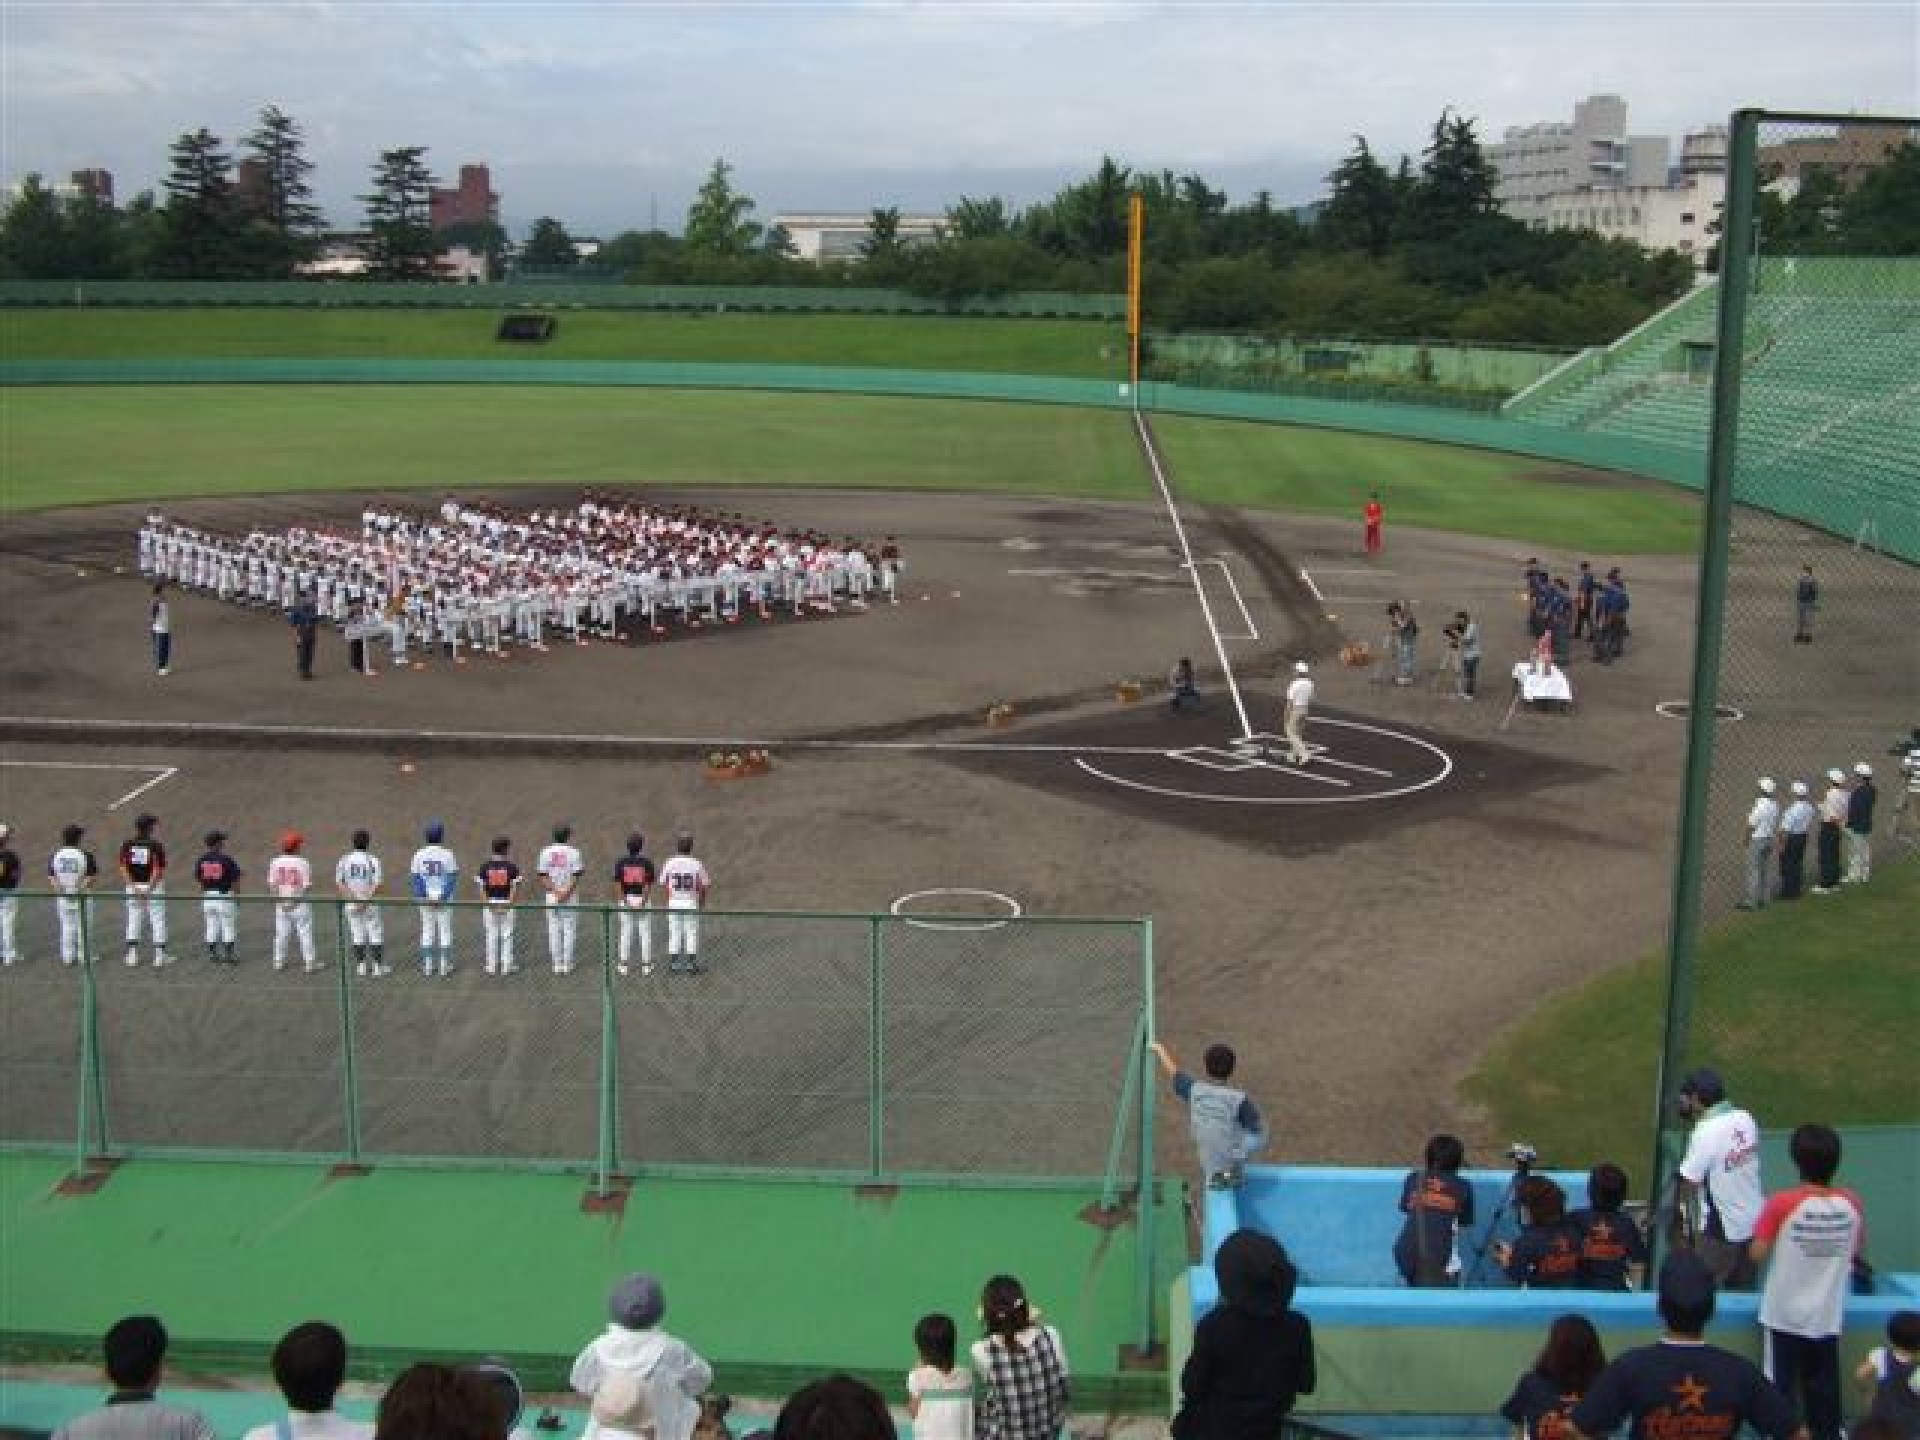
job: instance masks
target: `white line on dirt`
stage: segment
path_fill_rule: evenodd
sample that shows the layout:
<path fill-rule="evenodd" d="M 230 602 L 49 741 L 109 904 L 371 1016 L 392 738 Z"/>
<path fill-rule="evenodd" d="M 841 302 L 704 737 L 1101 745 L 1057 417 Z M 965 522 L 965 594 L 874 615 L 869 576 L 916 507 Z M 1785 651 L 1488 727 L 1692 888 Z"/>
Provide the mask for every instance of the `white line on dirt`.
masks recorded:
<path fill-rule="evenodd" d="M 1136 409 L 1133 414 L 1133 422 L 1174 529 L 1186 568 L 1192 580 L 1215 651 L 1242 727 L 1242 735 L 1252 734 L 1252 728 L 1243 698 L 1226 651 L 1225 642 L 1216 624 L 1204 585 L 1201 581 L 1184 525 L 1168 484 L 1159 456 L 1140 412 Z"/>
<path fill-rule="evenodd" d="M 109 814 L 118 810 L 149 790 L 174 777 L 178 772 L 178 767 L 167 767 L 161 772 L 122 796 L 107 807 Z"/>
<path fill-rule="evenodd" d="M 1258 641 L 1261 637 L 1257 626 L 1246 604 L 1228 561 L 1225 557 L 1212 557 L 1196 563 L 1217 566 L 1231 591 L 1235 604 L 1241 611 L 1246 633 L 1225 637 L 1237 640 Z"/>
<path fill-rule="evenodd" d="M 1324 596 L 1308 571 L 1303 568 L 1299 573 L 1302 580 L 1307 586 L 1318 602 L 1324 606 L 1327 602 Z"/>

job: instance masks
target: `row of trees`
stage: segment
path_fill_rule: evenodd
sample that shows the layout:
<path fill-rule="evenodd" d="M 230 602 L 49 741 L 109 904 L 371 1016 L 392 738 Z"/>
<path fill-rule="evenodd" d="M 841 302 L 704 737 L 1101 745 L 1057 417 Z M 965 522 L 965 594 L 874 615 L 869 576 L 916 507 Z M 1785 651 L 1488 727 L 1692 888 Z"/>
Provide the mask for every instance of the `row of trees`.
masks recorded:
<path fill-rule="evenodd" d="M 725 159 L 716 160 L 688 210 L 682 234 L 628 230 L 609 239 L 585 266 L 563 222 L 542 216 L 516 254 L 499 225 L 485 220 L 432 230 L 429 196 L 435 182 L 422 147 L 387 149 L 376 159 L 364 205 L 371 276 L 387 279 L 430 278 L 438 252 L 457 243 L 524 273 L 592 272 L 608 280 L 649 283 L 899 287 L 952 304 L 1025 289 L 1113 293 L 1124 286 L 1128 199 L 1137 191 L 1145 200 L 1149 321 L 1167 329 L 1264 328 L 1298 333 L 1450 336 L 1568 346 L 1612 337 L 1684 290 L 1694 275 L 1689 259 L 1578 231 L 1535 231 L 1498 211 L 1494 174 L 1470 119 L 1447 111 L 1437 119 L 1422 155 L 1385 165 L 1362 136 L 1327 178 L 1328 196 L 1309 218 L 1279 207 L 1266 192 L 1238 206 L 1196 173 L 1136 172 L 1110 158 L 1050 199 L 1016 212 L 1001 197 L 963 197 L 945 211 L 945 228 L 933 244 L 907 243 L 897 208 L 872 210 L 858 261 L 801 263 L 783 229 L 761 223 Z M 291 275 L 318 250 L 322 228 L 300 125 L 270 106 L 233 154 L 204 127 L 173 142 L 163 199 L 144 194 L 123 209 L 59 197 L 31 178 L 0 221 L 0 272 L 34 278 L 273 278 Z M 1853 190 L 1813 175 L 1791 199 L 1762 196 L 1763 243 L 1810 253 L 1920 254 L 1920 147 L 1908 146 Z"/>

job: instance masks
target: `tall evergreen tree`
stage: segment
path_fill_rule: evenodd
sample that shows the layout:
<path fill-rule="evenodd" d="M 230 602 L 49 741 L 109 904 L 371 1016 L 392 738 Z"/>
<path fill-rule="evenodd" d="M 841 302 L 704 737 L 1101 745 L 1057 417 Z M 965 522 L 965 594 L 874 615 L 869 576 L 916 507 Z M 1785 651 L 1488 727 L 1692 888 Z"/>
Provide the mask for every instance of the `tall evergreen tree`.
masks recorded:
<path fill-rule="evenodd" d="M 323 219 L 308 178 L 315 167 L 307 157 L 301 125 L 273 104 L 261 110 L 255 129 L 242 140 L 247 182 L 237 198 L 254 232 L 257 268 L 264 274 L 287 275 L 317 252 Z"/>
<path fill-rule="evenodd" d="M 373 169 L 373 190 L 362 197 L 372 237 L 369 249 L 370 277 L 385 280 L 430 280 L 434 274 L 437 242 L 431 227 L 431 189 L 436 182 L 425 161 L 425 147 L 413 146 L 382 151 Z"/>
<path fill-rule="evenodd" d="M 1414 216 L 1425 231 L 1423 238 L 1436 240 L 1499 210 L 1494 191 L 1498 174 L 1480 146 L 1472 121 L 1447 109 L 1435 123 L 1412 196 Z"/>
<path fill-rule="evenodd" d="M 1323 248 L 1331 250 L 1360 250 L 1375 258 L 1385 255 L 1394 240 L 1400 206 L 1393 179 L 1374 156 L 1364 136 L 1356 136 L 1354 149 L 1328 177 L 1330 195 L 1316 223 L 1315 236 Z"/>
<path fill-rule="evenodd" d="M 743 256 L 753 250 L 761 235 L 761 226 L 750 218 L 755 207 L 753 199 L 734 191 L 731 180 L 732 167 L 725 159 L 716 159 L 688 211 L 685 233 L 685 248 L 690 255 L 733 258 Z"/>
<path fill-rule="evenodd" d="M 549 270 L 577 267 L 578 256 L 573 239 L 562 223 L 551 217 L 544 216 L 536 219 L 517 260 L 521 267 L 537 270 Z"/>
<path fill-rule="evenodd" d="M 1005 202 L 1001 197 L 972 198 L 964 196 L 946 210 L 950 235 L 959 240 L 973 240 L 1009 234 L 1011 225 Z"/>
<path fill-rule="evenodd" d="M 232 157 L 219 138 L 204 127 L 181 135 L 170 148 L 169 172 L 165 181 L 164 225 L 159 253 L 153 258 L 157 272 L 173 278 L 200 279 L 225 278 L 241 272 L 241 237 L 244 224 L 235 194 Z"/>

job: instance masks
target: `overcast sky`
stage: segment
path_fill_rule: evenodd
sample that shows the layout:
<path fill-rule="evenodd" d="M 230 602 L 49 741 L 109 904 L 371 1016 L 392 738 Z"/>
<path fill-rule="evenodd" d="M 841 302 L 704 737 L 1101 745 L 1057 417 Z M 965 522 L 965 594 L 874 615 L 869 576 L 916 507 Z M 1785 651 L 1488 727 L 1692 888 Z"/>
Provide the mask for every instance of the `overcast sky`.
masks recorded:
<path fill-rule="evenodd" d="M 0 2 L 0 170 L 8 182 L 98 165 L 113 172 L 121 200 L 160 184 L 171 140 L 203 125 L 233 143 L 271 102 L 304 125 L 318 196 L 335 224 L 357 224 L 372 162 L 383 147 L 424 145 L 435 174 L 450 182 L 463 162 L 488 162 L 512 229 L 550 213 L 578 234 L 681 224 L 693 192 L 716 156 L 728 158 L 761 219 L 791 208 L 941 210 L 961 196 L 1003 195 L 1016 209 L 1090 173 L 1104 153 L 1136 168 L 1197 172 L 1241 201 L 1264 187 L 1283 203 L 1307 202 L 1359 132 L 1387 159 L 1418 150 L 1443 106 L 1476 118 L 1484 140 L 1511 126 L 1569 117 L 1576 98 L 1602 91 L 1625 96 L 1634 132 L 1680 135 L 1740 108 L 1920 113 L 1920 0 L 1873 3 L 1349 3 L 1333 4 L 1001 0 L 764 0 L 760 3 L 305 3 Z"/>

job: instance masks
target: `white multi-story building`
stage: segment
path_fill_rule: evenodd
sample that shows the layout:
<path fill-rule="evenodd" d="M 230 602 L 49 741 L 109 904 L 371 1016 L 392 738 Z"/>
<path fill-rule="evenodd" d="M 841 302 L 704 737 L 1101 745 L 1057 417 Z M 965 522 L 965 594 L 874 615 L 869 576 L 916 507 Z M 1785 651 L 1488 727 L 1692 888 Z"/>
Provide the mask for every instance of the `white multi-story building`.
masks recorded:
<path fill-rule="evenodd" d="M 1487 155 L 1497 172 L 1495 194 L 1504 212 L 1536 227 L 1546 225 L 1550 201 L 1569 194 L 1657 187 L 1667 183 L 1671 141 L 1665 136 L 1632 136 L 1627 133 L 1627 104 L 1619 95 L 1595 95 L 1575 104 L 1572 122 L 1550 122 L 1506 129 L 1502 140 L 1487 147 Z"/>
<path fill-rule="evenodd" d="M 1706 172 L 1684 177 L 1679 184 L 1564 193 L 1547 197 L 1544 229 L 1587 229 L 1611 238 L 1629 239 L 1649 250 L 1676 249 L 1704 267 L 1717 244 L 1719 219 L 1724 205 L 1726 182 L 1724 173 Z"/>
<path fill-rule="evenodd" d="M 785 231 L 793 245 L 796 258 L 812 261 L 860 260 L 871 237 L 872 213 L 802 212 L 776 215 L 771 223 Z M 926 244 L 936 241 L 949 225 L 944 215 L 904 214 L 898 216 L 897 237 L 902 247 Z"/>

